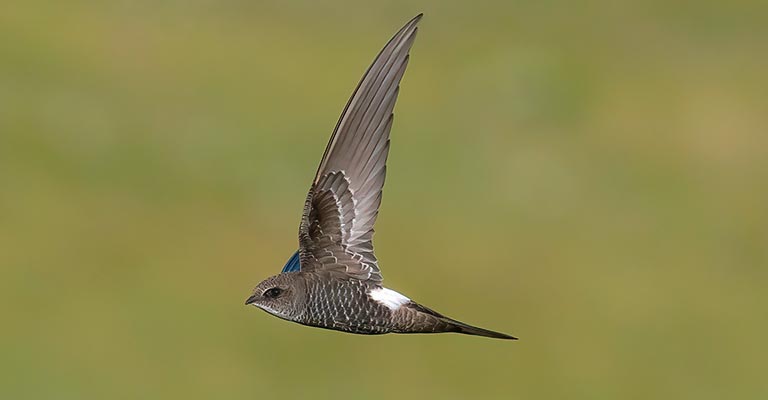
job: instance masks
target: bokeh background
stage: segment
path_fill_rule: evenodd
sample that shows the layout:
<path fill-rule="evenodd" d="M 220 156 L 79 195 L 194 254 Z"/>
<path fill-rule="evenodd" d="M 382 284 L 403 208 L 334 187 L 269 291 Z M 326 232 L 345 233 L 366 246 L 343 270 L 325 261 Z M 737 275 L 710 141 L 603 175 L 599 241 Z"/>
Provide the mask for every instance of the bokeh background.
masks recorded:
<path fill-rule="evenodd" d="M 595 399 L 768 399 L 766 372 L 768 321 L 768 10 L 764 1 L 564 2 L 337 2 L 165 1 L 59 2 L 9 1 L 0 6 L 0 398 L 7 399 L 260 399 L 268 398 L 357 399 Z M 338 115 L 363 72 L 386 40 L 417 12 L 426 12 L 397 107 L 385 195 L 375 243 L 387 285 L 455 318 L 520 336 L 519 343 L 460 336 L 355 336 L 289 324 L 242 304 L 254 284 L 278 271 L 297 246 L 297 229 L 305 194 Z"/>

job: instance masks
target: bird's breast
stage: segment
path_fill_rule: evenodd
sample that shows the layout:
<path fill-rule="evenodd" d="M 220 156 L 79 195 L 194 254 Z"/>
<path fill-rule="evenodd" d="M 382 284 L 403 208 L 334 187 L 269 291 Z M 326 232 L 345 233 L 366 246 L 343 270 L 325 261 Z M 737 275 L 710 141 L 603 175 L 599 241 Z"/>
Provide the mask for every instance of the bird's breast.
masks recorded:
<path fill-rule="evenodd" d="M 307 289 L 306 308 L 300 322 L 308 325 L 357 333 L 372 334 L 391 332 L 392 308 L 384 303 L 373 298 L 371 293 L 377 289 L 360 281 L 350 280 L 321 279 L 315 278 L 308 282 Z M 390 300 L 390 305 L 395 303 L 394 296 L 384 297 Z M 381 293 L 377 292 L 379 296 L 381 299 Z"/>

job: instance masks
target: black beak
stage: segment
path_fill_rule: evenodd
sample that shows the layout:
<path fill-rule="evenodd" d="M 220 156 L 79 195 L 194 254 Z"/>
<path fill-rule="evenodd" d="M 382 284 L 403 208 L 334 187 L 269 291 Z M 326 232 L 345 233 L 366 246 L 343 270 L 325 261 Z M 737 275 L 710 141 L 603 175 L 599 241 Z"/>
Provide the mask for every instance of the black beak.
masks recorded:
<path fill-rule="evenodd" d="M 255 302 L 257 298 L 257 296 L 255 295 L 253 295 L 249 297 L 248 298 L 245 302 L 245 305 L 249 305 Z"/>

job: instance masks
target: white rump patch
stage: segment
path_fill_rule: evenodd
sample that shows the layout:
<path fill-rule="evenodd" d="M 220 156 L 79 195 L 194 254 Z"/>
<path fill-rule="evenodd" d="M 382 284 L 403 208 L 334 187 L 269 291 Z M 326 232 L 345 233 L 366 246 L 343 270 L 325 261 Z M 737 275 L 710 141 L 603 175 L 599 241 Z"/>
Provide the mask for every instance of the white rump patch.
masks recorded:
<path fill-rule="evenodd" d="M 369 292 L 369 296 L 376 301 L 392 310 L 396 310 L 404 304 L 408 303 L 410 299 L 403 295 L 393 290 L 381 287 L 383 288 L 377 288 Z"/>

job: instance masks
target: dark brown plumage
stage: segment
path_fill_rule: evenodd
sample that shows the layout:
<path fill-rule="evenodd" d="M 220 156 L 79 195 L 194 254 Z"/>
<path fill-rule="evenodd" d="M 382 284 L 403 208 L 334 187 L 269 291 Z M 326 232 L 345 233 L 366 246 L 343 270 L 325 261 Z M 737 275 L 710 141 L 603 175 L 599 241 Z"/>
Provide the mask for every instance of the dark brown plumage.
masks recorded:
<path fill-rule="evenodd" d="M 385 177 L 393 108 L 399 92 L 399 85 L 408 63 L 410 49 L 414 41 L 420 14 L 398 31 L 379 54 L 358 85 L 343 112 L 326 149 L 307 197 L 299 231 L 299 264 L 292 259 L 282 273 L 260 282 L 246 302 L 281 318 L 306 325 L 360 334 L 451 332 L 515 340 L 512 336 L 471 326 L 444 316 L 407 298 L 401 294 L 382 286 L 382 275 L 374 253 L 372 241 Z"/>

